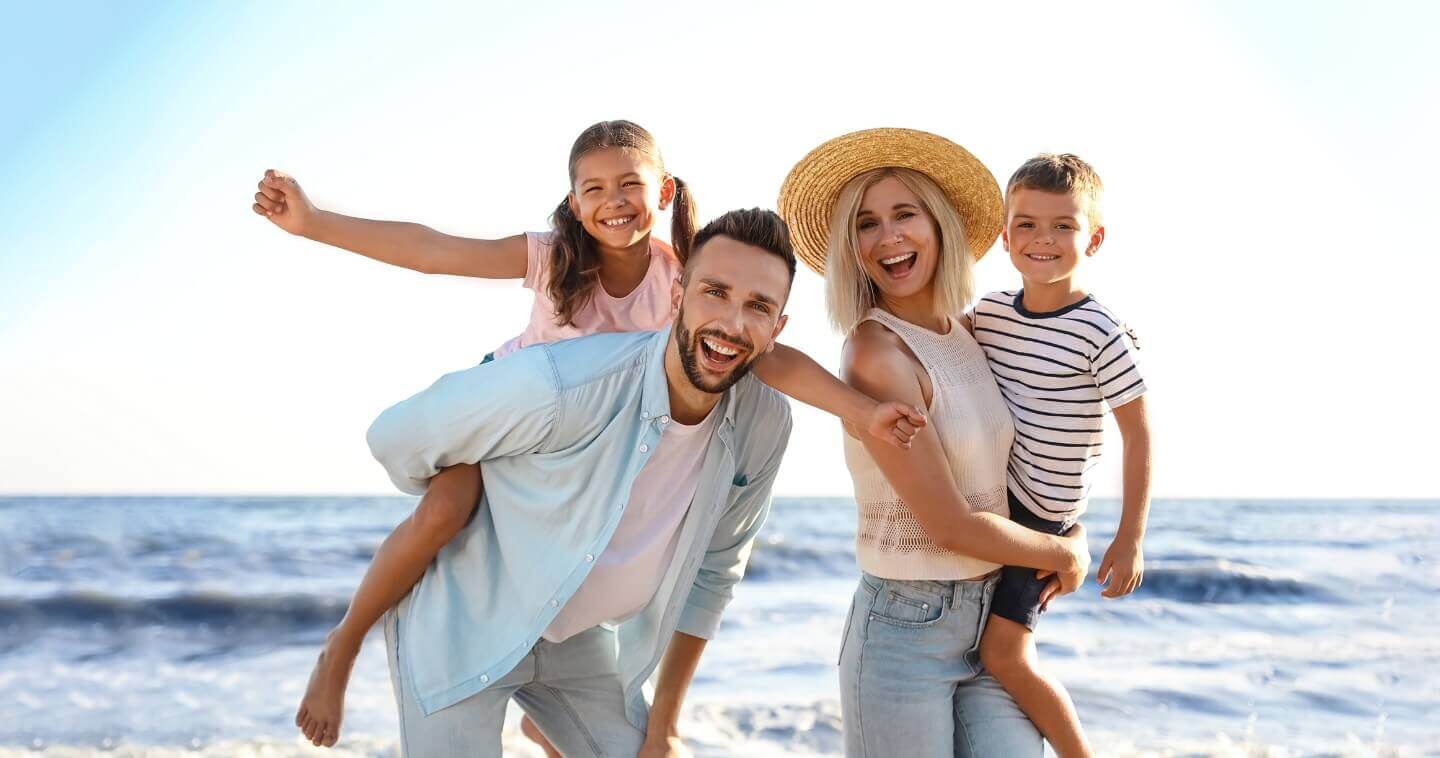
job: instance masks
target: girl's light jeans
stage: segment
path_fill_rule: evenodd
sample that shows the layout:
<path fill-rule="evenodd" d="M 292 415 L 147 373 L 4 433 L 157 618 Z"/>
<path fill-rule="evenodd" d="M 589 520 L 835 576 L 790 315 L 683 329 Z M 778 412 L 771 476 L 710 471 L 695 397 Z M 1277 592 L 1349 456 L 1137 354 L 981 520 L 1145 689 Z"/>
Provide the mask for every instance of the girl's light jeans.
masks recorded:
<path fill-rule="evenodd" d="M 927 581 L 889 580 L 863 574 L 854 598 L 844 634 L 839 663 L 845 750 L 849 757 L 946 756 L 1021 758 L 1044 755 L 1042 737 L 1004 689 L 979 664 L 978 645 L 988 615 L 996 576 L 966 581 Z"/>

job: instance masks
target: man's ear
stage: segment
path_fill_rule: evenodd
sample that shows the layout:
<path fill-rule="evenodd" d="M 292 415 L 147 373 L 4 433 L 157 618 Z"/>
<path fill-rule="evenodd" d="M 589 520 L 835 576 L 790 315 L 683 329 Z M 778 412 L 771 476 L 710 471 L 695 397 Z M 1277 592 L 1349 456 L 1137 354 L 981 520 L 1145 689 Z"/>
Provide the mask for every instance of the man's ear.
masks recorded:
<path fill-rule="evenodd" d="M 788 322 L 788 314 L 781 316 L 778 320 L 772 334 L 770 343 L 765 352 L 769 352 L 773 350 L 776 344 L 779 336 Z"/>
<path fill-rule="evenodd" d="M 672 281 L 671 301 L 672 310 L 671 317 L 673 321 L 678 315 L 683 297 L 684 289 L 684 281 L 687 275 L 683 272 Z"/>
<path fill-rule="evenodd" d="M 1096 254 L 1103 243 L 1105 236 L 1105 228 L 1103 225 L 1095 228 L 1091 236 L 1089 243 L 1085 252 L 1086 256 L 1092 256 Z"/>

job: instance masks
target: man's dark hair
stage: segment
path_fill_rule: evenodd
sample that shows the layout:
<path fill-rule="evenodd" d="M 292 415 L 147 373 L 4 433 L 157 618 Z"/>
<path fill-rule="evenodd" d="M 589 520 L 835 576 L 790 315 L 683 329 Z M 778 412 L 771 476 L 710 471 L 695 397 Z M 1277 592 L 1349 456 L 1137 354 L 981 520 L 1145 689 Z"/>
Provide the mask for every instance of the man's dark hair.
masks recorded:
<path fill-rule="evenodd" d="M 706 242 L 717 236 L 727 237 L 737 242 L 762 249 L 779 257 L 785 262 L 792 284 L 796 269 L 796 258 L 791 242 L 789 229 L 784 220 L 775 212 L 757 208 L 730 211 L 709 222 L 693 237 L 686 269 L 687 278 L 690 264 L 699 256 Z"/>

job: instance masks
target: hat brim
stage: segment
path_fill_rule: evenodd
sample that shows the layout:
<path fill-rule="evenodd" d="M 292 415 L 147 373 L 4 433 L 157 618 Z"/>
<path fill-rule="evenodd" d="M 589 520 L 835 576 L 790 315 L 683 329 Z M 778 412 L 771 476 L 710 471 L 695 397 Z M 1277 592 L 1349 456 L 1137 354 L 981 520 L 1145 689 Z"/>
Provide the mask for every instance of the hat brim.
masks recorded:
<path fill-rule="evenodd" d="M 917 130 L 897 128 L 876 128 L 849 133 L 823 143 L 800 160 L 789 173 L 781 187 L 778 203 L 779 212 L 788 224 L 797 256 L 810 268 L 823 276 L 831 216 L 841 190 L 854 177 L 877 168 L 896 167 L 919 171 L 933 180 L 950 200 L 962 221 L 971 253 L 978 261 L 991 247 L 1003 227 L 1003 202 L 997 181 L 988 168 L 966 149 L 940 136 Z"/>

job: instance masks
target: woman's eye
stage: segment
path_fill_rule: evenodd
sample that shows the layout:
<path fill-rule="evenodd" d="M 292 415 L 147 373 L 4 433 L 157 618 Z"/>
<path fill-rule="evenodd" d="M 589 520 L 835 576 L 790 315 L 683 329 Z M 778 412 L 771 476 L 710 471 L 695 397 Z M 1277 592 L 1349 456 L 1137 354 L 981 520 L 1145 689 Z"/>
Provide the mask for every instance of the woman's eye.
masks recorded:
<path fill-rule="evenodd" d="M 875 226 L 877 222 L 869 221 L 861 221 L 857 226 L 857 228 L 862 230 L 871 228 Z"/>
<path fill-rule="evenodd" d="M 898 220 L 903 220 L 911 218 L 915 215 L 913 212 L 902 212 L 896 216 Z"/>

